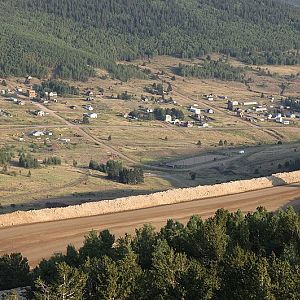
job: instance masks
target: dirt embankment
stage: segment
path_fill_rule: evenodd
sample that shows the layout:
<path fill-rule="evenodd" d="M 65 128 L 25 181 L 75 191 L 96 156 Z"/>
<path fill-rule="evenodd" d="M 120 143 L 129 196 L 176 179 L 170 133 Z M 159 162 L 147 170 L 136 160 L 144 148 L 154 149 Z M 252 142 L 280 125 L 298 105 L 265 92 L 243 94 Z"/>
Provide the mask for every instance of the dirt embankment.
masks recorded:
<path fill-rule="evenodd" d="M 262 189 L 271 187 L 300 182 L 300 170 L 294 172 L 273 174 L 272 176 L 246 180 L 237 181 L 207 186 L 201 186 L 190 188 L 176 189 L 147 195 L 135 196 L 89 203 L 61 208 L 35 210 L 24 212 L 20 211 L 0 216 L 0 226 L 2 227 L 51 221 L 68 219 L 82 217 L 105 214 L 151 207 L 195 200 L 221 196 Z"/>

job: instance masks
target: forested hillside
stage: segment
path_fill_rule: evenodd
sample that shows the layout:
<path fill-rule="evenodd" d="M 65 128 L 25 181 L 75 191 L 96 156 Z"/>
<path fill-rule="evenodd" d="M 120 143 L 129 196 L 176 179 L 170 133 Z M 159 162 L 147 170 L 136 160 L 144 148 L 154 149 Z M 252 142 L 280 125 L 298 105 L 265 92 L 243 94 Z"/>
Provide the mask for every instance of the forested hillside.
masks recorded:
<path fill-rule="evenodd" d="M 72 246 L 68 246 L 66 254 L 57 254 L 48 260 L 43 260 L 33 272 L 29 271 L 27 260 L 19 254 L 6 255 L 0 258 L 0 290 L 22 286 L 31 285 L 34 292 L 31 298 L 38 299 L 141 299 L 186 300 L 213 299 L 231 300 L 240 299 L 300 299 L 300 240 L 299 233 L 300 215 L 290 208 L 276 213 L 268 212 L 261 207 L 256 212 L 243 215 L 240 211 L 233 213 L 223 210 L 218 210 L 214 217 L 205 221 L 196 216 L 191 217 L 186 226 L 171 219 L 158 233 L 149 224 L 137 230 L 134 236 L 127 235 L 117 240 L 107 229 L 98 234 L 93 232 L 86 236 L 84 244 L 78 251 Z"/>
<path fill-rule="evenodd" d="M 284 3 L 286 3 L 300 7 L 300 0 L 279 0 L 282 1 Z"/>
<path fill-rule="evenodd" d="M 137 0 L 46 0 L 0 0 L 0 75 L 21 75 L 30 74 L 41 77 L 45 76 L 52 68 L 55 76 L 84 80 L 94 74 L 93 67 L 104 67 L 116 76 L 126 80 L 130 76 L 144 76 L 139 71 L 115 65 L 115 60 L 128 60 L 143 56 L 159 54 L 176 55 L 183 57 L 194 57 L 213 52 L 220 52 L 243 58 L 259 51 L 284 51 L 300 48 L 300 10 L 273 0 Z"/>

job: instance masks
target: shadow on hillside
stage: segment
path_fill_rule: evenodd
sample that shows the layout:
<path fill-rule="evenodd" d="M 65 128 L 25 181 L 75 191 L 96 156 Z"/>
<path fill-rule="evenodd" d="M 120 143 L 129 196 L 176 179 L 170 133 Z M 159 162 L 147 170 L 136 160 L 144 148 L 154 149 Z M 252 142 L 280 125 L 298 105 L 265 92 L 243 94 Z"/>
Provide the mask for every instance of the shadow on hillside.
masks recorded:
<path fill-rule="evenodd" d="M 3 206 L 0 211 L 0 215 L 1 214 L 9 213 L 15 211 L 24 211 L 40 209 L 45 208 L 51 208 L 66 207 L 72 205 L 77 205 L 85 203 L 92 202 L 107 200 L 131 196 L 146 195 L 161 191 L 163 190 L 139 190 L 125 189 L 123 190 L 110 190 L 104 191 L 86 192 L 74 193 L 59 197 L 46 198 L 42 198 L 36 201 L 32 201 L 25 204 L 18 204 Z"/>

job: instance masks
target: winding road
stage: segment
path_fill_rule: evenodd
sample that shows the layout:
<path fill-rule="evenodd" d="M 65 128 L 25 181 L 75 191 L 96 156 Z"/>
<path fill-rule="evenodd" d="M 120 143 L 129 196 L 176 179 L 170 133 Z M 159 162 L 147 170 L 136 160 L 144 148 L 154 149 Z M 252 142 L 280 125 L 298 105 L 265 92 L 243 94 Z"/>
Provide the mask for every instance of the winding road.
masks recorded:
<path fill-rule="evenodd" d="M 300 208 L 300 184 L 294 184 L 290 185 L 282 186 L 238 194 L 198 200 L 176 204 L 118 213 L 57 221 L 9 227 L 0 229 L 0 255 L 13 252 L 20 252 L 29 259 L 30 264 L 33 268 L 43 258 L 48 258 L 55 252 L 63 252 L 68 244 L 72 244 L 79 248 L 82 243 L 85 234 L 92 229 L 97 230 L 110 229 L 117 237 L 126 233 L 134 233 L 135 228 L 141 227 L 144 223 L 150 223 L 158 229 L 166 223 L 167 219 L 175 219 L 185 223 L 191 215 L 197 214 L 205 218 L 212 216 L 218 208 L 224 208 L 234 212 L 239 209 L 244 212 L 253 211 L 259 206 L 264 206 L 269 210 L 276 210 L 281 207 L 288 205 L 293 205 L 298 211 Z"/>

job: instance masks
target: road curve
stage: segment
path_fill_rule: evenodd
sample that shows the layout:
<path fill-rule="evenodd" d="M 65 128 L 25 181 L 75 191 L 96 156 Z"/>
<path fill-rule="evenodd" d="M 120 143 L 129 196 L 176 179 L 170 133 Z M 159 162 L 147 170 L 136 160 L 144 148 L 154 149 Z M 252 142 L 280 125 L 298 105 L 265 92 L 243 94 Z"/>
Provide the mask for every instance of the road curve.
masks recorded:
<path fill-rule="evenodd" d="M 0 255 L 13 252 L 20 252 L 28 258 L 31 266 L 35 266 L 42 258 L 48 258 L 52 253 L 64 251 L 68 244 L 72 244 L 78 247 L 81 245 L 85 234 L 92 229 L 97 230 L 109 229 L 118 236 L 122 235 L 126 232 L 133 233 L 135 228 L 139 227 L 146 223 L 152 223 L 158 230 L 168 219 L 172 218 L 184 222 L 192 215 L 197 214 L 205 218 L 212 216 L 218 208 L 223 208 L 233 211 L 240 209 L 245 212 L 254 210 L 259 206 L 264 206 L 269 210 L 275 210 L 283 206 L 289 205 L 293 205 L 296 209 L 300 210 L 300 184 L 293 184 L 291 185 L 281 186 L 238 194 L 198 200 L 170 205 L 156 207 L 107 215 L 103 215 L 72 219 L 50 222 L 17 226 L 0 229 Z"/>

